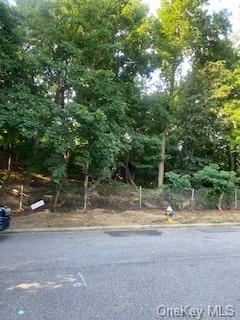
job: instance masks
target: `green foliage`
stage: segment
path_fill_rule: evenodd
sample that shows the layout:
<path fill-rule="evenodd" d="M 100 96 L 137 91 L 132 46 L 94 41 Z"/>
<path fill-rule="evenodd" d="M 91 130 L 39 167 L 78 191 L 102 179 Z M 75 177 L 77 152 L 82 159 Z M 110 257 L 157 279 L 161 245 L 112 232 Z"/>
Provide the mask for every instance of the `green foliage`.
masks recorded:
<path fill-rule="evenodd" d="M 207 187 L 211 187 L 214 191 L 218 193 L 225 192 L 233 191 L 236 187 L 237 183 L 239 182 L 239 178 L 236 177 L 236 173 L 232 171 L 228 171 L 220 170 L 219 166 L 215 164 L 211 164 L 211 165 L 205 167 L 194 175 L 195 179 L 203 185 Z"/>
<path fill-rule="evenodd" d="M 185 56 L 187 56 L 192 53 L 192 45 L 195 40 L 196 42 L 196 31 L 198 27 L 196 22 L 198 15 L 206 16 L 206 12 L 204 11 L 202 5 L 207 2 L 204 0 L 176 0 L 172 1 L 168 0 L 162 0 L 158 15 L 159 22 L 156 26 L 156 46 L 160 56 L 162 72 L 165 78 L 168 90 L 172 95 L 176 82 L 176 78 L 179 67 L 183 61 Z"/>
<path fill-rule="evenodd" d="M 167 178 L 169 182 L 167 185 L 168 188 L 175 191 L 190 191 L 191 189 L 190 175 L 184 175 L 178 174 L 174 172 L 167 172 L 165 175 Z"/>
<path fill-rule="evenodd" d="M 130 153 L 132 162 L 136 172 L 135 177 L 137 183 L 141 185 L 147 185 L 154 186 L 155 184 L 154 180 L 156 176 L 157 171 L 157 167 L 159 160 L 159 155 L 158 151 L 160 147 L 160 140 L 158 136 L 154 135 L 135 134 L 132 138 L 132 141 L 130 145 L 131 149 Z"/>
<path fill-rule="evenodd" d="M 55 184 L 60 185 L 73 175 L 82 181 L 87 175 L 90 183 L 110 179 L 120 167 L 130 171 L 137 184 L 155 187 L 159 161 L 166 161 L 167 178 L 170 182 L 170 189 L 188 191 L 191 187 L 188 173 L 197 172 L 198 182 L 209 185 L 219 192 L 236 184 L 232 173 L 208 166 L 209 181 L 199 169 L 211 163 L 217 163 L 225 170 L 239 171 L 240 137 L 239 87 L 240 79 L 239 58 L 228 37 L 230 25 L 225 11 L 211 15 L 204 8 L 205 0 L 163 0 L 156 18 L 149 17 L 147 7 L 141 0 L 18 0 L 16 6 L 9 6 L 4 0 L 0 2 L 0 153 L 19 157 L 28 171 L 49 174 Z M 161 86 L 157 93 L 145 93 L 140 83 L 156 68 L 160 68 Z M 191 56 L 189 75 L 181 77 L 181 65 Z M 160 154 L 163 131 L 167 141 L 166 155 Z"/>
<path fill-rule="evenodd" d="M 205 76 L 211 83 L 209 87 L 209 99 L 213 105 L 218 107 L 217 113 L 218 117 L 221 121 L 223 129 L 223 133 L 230 146 L 231 149 L 240 152 L 239 146 L 240 144 L 240 107 L 239 102 L 240 94 L 239 96 L 240 82 L 240 70 L 239 66 L 232 69 L 226 68 L 226 61 L 220 61 L 213 63 L 209 63 L 204 71 L 203 70 Z"/>
<path fill-rule="evenodd" d="M 47 101 L 56 102 L 51 109 L 51 117 L 49 122 L 39 134 L 40 145 L 36 148 L 42 155 L 45 151 L 49 156 L 43 161 L 43 167 L 52 175 L 54 182 L 59 183 L 67 178 L 71 164 L 83 174 L 88 163 L 88 175 L 94 180 L 110 177 L 116 166 L 118 154 L 124 149 L 124 133 L 126 129 L 126 113 L 132 96 L 126 91 L 130 87 L 137 87 L 134 81 L 137 74 L 145 74 L 150 67 L 149 61 L 150 55 L 146 50 L 152 41 L 149 35 L 151 21 L 147 16 L 146 6 L 139 1 L 122 1 L 101 0 L 96 2 L 92 0 L 62 1 L 45 1 L 19 0 L 16 7 L 23 19 L 23 25 L 26 31 L 26 41 L 28 45 L 28 57 L 32 67 L 39 94 Z M 37 123 L 32 123 L 37 129 L 40 125 L 39 117 L 35 117 Z M 33 106 L 32 112 L 40 108 Z"/>
<path fill-rule="evenodd" d="M 16 17 L 14 13 L 4 2 L 0 1 L 0 40 L 1 38 L 0 45 L 0 88 L 7 86 L 9 86 L 14 82 L 16 82 L 16 78 L 20 76 L 21 66 L 21 61 L 18 54 L 19 48 L 21 44 L 21 40 L 19 34 L 19 28 L 18 24 L 19 22 Z M 19 63 L 18 69 L 16 67 L 17 63 Z"/>

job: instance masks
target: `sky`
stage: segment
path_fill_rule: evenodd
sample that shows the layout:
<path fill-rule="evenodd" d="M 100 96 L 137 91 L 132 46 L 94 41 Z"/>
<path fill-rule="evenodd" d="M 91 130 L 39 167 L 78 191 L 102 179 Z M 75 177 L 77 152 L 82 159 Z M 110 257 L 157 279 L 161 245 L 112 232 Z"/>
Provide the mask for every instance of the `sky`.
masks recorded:
<path fill-rule="evenodd" d="M 234 33 L 240 31 L 240 1 L 238 0 L 209 0 L 209 11 L 212 12 L 217 12 L 223 9 L 227 9 L 228 11 L 232 13 L 231 17 L 230 15 L 230 20 L 232 24 L 232 28 Z M 160 0 L 144 0 L 148 5 L 150 8 L 151 13 L 155 14 L 157 9 L 159 6 Z"/>

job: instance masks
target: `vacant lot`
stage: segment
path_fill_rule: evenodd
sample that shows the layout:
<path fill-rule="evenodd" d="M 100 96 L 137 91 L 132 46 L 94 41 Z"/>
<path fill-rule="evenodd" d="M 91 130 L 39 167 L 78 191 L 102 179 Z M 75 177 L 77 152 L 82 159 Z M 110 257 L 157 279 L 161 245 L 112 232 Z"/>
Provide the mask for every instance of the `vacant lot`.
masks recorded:
<path fill-rule="evenodd" d="M 85 212 L 79 211 L 68 213 L 51 213 L 47 211 L 43 212 L 36 212 L 21 216 L 13 217 L 12 221 L 11 228 L 29 228 L 60 227 L 103 226 L 111 226 L 118 225 L 122 226 L 127 225 L 143 225 L 170 224 L 168 223 L 177 224 L 206 223 L 227 223 L 225 222 L 234 223 L 232 222 L 240 223 L 240 211 L 226 211 L 222 212 L 216 211 L 179 212 L 172 222 L 168 222 L 168 218 L 161 210 L 125 211 L 112 211 L 101 209 L 96 209 Z"/>

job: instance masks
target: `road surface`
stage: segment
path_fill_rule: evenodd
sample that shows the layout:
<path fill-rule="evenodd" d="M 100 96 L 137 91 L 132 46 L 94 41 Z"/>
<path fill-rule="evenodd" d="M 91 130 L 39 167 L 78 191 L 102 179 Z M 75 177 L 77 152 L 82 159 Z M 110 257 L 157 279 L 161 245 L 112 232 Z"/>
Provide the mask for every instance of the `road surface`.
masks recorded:
<path fill-rule="evenodd" d="M 0 320 L 93 320 L 97 319 L 116 320 L 192 319 L 200 319 L 196 313 L 191 313 L 189 307 L 203 310 L 202 319 L 218 318 L 240 320 L 240 227 L 224 228 L 214 228 L 141 231 L 111 232 L 95 232 L 11 234 L 0 234 Z M 170 309 L 178 308 L 189 312 L 166 315 L 159 306 Z M 209 314 L 209 309 L 218 305 L 224 309 L 218 314 Z M 234 308 L 235 318 L 230 311 L 225 312 L 229 305 Z"/>

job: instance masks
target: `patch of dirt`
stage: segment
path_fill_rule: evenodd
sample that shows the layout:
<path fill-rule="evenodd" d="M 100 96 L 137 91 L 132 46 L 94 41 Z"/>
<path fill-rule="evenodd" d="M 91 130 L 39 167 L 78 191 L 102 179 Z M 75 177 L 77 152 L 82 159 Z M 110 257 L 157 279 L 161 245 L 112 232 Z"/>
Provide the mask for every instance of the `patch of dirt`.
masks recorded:
<path fill-rule="evenodd" d="M 79 227 L 102 226 L 112 226 L 116 225 L 120 226 L 131 225 L 146 225 L 169 224 L 168 217 L 160 210 L 128 211 L 118 211 L 99 209 L 95 209 L 84 212 L 80 210 L 73 213 L 50 213 L 49 211 L 37 212 L 22 216 L 14 216 L 11 223 L 11 228 L 26 228 L 63 227 Z M 222 212 L 216 211 L 183 212 L 178 213 L 171 223 L 172 224 L 210 223 L 228 223 L 232 222 L 236 223 L 240 223 L 240 211 L 226 211 Z"/>

